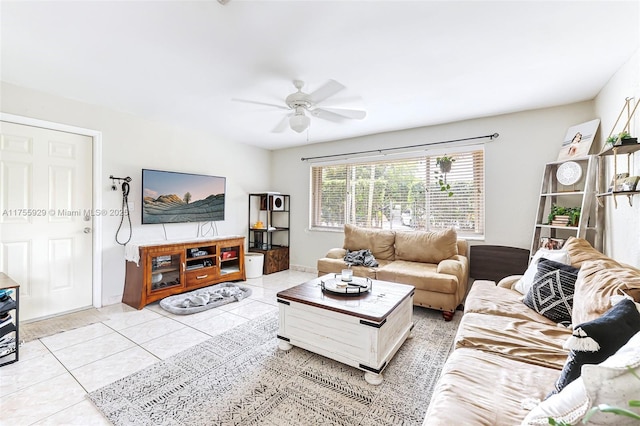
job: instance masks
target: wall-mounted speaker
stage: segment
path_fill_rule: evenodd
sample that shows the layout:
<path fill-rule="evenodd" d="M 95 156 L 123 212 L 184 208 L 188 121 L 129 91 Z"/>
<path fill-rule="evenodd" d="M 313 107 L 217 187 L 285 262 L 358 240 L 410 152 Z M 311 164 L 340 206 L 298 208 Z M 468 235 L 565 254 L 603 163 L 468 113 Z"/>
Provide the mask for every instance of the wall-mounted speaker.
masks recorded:
<path fill-rule="evenodd" d="M 269 198 L 270 209 L 274 211 L 284 211 L 285 209 L 285 201 L 284 196 L 280 195 L 270 195 Z"/>

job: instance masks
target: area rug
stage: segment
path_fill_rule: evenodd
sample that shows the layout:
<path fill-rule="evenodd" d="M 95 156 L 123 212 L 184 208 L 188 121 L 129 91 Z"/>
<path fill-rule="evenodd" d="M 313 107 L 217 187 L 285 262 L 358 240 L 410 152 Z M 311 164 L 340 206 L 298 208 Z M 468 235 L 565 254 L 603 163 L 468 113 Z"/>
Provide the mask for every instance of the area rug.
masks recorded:
<path fill-rule="evenodd" d="M 115 425 L 314 425 L 422 425 L 435 382 L 452 347 L 453 339 L 462 314 L 458 313 L 451 322 L 445 322 L 439 312 L 416 307 L 413 312 L 415 325 L 411 338 L 406 341 L 384 371 L 384 382 L 378 386 L 370 385 L 364 380 L 362 371 L 295 347 L 287 353 L 277 349 L 276 335 L 278 322 L 277 313 L 271 313 L 238 327 L 91 393 L 89 397 L 102 413 Z"/>
<path fill-rule="evenodd" d="M 26 342 L 60 333 L 96 323 L 110 320 L 109 316 L 100 312 L 94 308 L 88 309 L 43 320 L 20 324 L 20 340 Z"/>
<path fill-rule="evenodd" d="M 234 302 L 240 301 L 250 296 L 253 292 L 250 288 L 229 283 L 222 283 L 188 292 L 167 297 L 160 301 L 160 307 L 171 313 L 179 315 L 186 315 L 200 312 Z"/>

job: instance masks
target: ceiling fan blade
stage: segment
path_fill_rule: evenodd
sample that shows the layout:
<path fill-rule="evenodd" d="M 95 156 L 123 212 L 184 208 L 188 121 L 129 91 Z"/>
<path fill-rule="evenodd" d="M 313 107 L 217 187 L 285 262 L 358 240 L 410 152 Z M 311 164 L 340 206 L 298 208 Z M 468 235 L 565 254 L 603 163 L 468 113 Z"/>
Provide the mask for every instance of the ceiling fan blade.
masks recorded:
<path fill-rule="evenodd" d="M 319 108 L 316 108 L 310 112 L 312 116 L 338 123 L 344 122 L 345 117 L 343 116 L 327 110 Z"/>
<path fill-rule="evenodd" d="M 356 119 L 360 120 L 365 118 L 367 114 L 366 111 L 362 110 L 349 109 L 339 108 L 327 107 L 323 107 L 322 110 L 328 111 L 346 118 L 352 119 Z"/>
<path fill-rule="evenodd" d="M 345 86 L 338 82 L 334 80 L 330 80 L 319 88 L 310 94 L 310 96 L 315 103 L 319 103 L 346 88 Z"/>
<path fill-rule="evenodd" d="M 263 102 L 234 98 L 230 100 L 237 102 L 248 103 L 267 106 L 288 110 L 290 109 L 289 107 L 285 105 L 281 105 Z"/>
<path fill-rule="evenodd" d="M 274 133 L 280 133 L 286 130 L 289 126 L 289 118 L 291 114 L 286 114 L 283 118 L 272 130 L 271 132 Z"/>

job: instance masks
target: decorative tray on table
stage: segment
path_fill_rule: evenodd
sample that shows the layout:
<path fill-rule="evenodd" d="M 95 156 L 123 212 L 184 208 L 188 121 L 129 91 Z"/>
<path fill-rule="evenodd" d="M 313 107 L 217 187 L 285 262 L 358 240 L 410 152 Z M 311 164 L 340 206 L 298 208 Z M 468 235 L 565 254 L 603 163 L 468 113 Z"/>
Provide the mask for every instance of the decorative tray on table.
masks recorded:
<path fill-rule="evenodd" d="M 322 291 L 342 295 L 354 296 L 369 292 L 372 288 L 373 282 L 370 278 L 357 277 L 353 277 L 348 281 L 341 280 L 341 274 L 334 274 L 336 275 L 332 278 L 321 280 L 321 285 Z"/>

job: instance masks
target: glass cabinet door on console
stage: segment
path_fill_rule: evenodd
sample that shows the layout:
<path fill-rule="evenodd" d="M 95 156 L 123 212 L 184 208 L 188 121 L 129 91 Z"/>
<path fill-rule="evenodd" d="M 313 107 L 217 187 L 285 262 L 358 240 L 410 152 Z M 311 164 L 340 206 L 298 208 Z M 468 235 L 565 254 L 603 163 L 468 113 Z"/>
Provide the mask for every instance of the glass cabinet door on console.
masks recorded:
<path fill-rule="evenodd" d="M 220 278 L 226 281 L 241 280 L 246 279 L 246 276 L 244 266 L 244 237 L 237 237 L 218 242 L 218 251 L 220 266 Z"/>
<path fill-rule="evenodd" d="M 152 292 L 169 287 L 180 286 L 181 284 L 181 277 L 180 273 L 181 263 L 180 254 L 171 254 L 169 255 L 161 255 L 151 257 L 151 285 L 150 287 Z"/>

